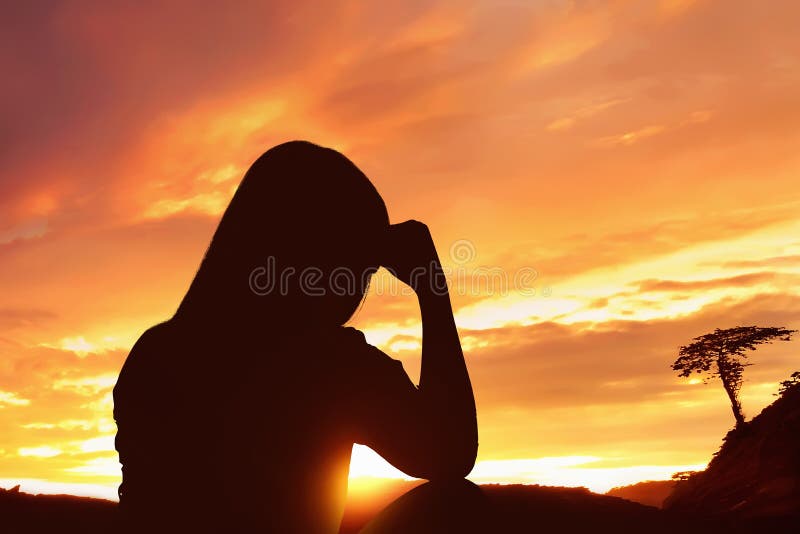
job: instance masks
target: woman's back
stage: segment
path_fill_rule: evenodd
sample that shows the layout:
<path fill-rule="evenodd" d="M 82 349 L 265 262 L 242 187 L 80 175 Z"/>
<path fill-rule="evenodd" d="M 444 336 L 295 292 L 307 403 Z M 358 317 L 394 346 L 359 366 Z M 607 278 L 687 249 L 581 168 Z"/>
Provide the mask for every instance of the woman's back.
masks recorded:
<path fill-rule="evenodd" d="M 171 321 L 148 330 L 130 353 L 114 392 L 118 428 L 117 447 L 123 467 L 123 484 L 120 489 L 121 504 L 131 517 L 154 519 L 182 528 L 235 531 L 332 532 L 338 528 L 344 503 L 351 448 L 371 418 L 368 407 L 383 403 L 403 402 L 404 396 L 381 400 L 387 393 L 415 389 L 398 363 L 367 344 L 357 330 L 339 327 L 326 332 L 297 332 L 281 339 L 243 335 L 230 331 L 205 332 Z"/>

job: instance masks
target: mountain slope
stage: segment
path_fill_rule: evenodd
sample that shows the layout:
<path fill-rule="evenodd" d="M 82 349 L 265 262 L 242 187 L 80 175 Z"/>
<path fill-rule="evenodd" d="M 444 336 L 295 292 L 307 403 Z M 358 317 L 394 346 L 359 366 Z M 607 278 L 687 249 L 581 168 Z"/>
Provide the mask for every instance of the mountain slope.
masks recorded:
<path fill-rule="evenodd" d="M 603 532 L 626 533 L 673 533 L 677 525 L 673 519 L 657 509 L 614 497 L 595 494 L 584 488 L 566 488 L 529 485 L 477 485 L 464 481 L 449 484 L 427 483 L 412 490 L 394 502 L 367 525 L 361 534 L 419 534 L 451 532 L 462 534 L 550 532 L 569 533 Z"/>
<path fill-rule="evenodd" d="M 117 503 L 105 500 L 67 495 L 32 495 L 20 492 L 17 487 L 10 490 L 0 489 L 0 531 L 14 534 L 56 532 L 60 534 L 73 533 L 112 533 L 117 531 Z"/>
<path fill-rule="evenodd" d="M 676 482 L 672 480 L 659 480 L 655 481 L 645 481 L 630 485 L 615 487 L 604 494 L 622 498 L 631 501 L 650 506 L 661 508 L 665 499 L 671 494 L 674 489 Z"/>
<path fill-rule="evenodd" d="M 665 509 L 677 512 L 710 515 L 732 515 L 743 518 L 767 518 L 800 516 L 800 387 L 795 387 L 785 393 L 750 422 L 728 433 L 722 446 L 705 471 L 693 475 L 689 480 L 679 483 L 664 504 Z"/>
<path fill-rule="evenodd" d="M 517 485 L 507 486 L 492 485 L 478 486 L 466 481 L 448 485 L 426 483 L 406 493 L 382 511 L 372 510 L 377 517 L 345 517 L 340 534 L 351 534 L 360 531 L 362 524 L 369 522 L 363 534 L 457 532 L 461 534 L 502 532 L 507 533 L 536 531 L 568 533 L 601 532 L 638 533 L 644 530 L 653 534 L 673 532 L 674 521 L 659 510 L 613 497 L 594 494 L 583 488 L 565 488 Z M 113 502 L 65 495 L 30 495 L 14 491 L 0 489 L 0 532 L 27 533 L 34 534 L 51 532 L 93 534 L 118 532 L 121 525 L 117 522 L 117 504 Z"/>

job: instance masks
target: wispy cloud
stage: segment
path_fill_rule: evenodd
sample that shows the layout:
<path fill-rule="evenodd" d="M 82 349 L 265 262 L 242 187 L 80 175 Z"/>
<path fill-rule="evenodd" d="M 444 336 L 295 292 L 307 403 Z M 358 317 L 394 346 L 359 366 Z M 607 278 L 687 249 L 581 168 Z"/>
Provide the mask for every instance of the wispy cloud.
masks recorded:
<path fill-rule="evenodd" d="M 21 397 L 17 394 L 13 392 L 5 391 L 0 390 L 0 408 L 7 406 L 17 407 L 20 406 L 26 406 L 30 404 L 30 400 Z"/>

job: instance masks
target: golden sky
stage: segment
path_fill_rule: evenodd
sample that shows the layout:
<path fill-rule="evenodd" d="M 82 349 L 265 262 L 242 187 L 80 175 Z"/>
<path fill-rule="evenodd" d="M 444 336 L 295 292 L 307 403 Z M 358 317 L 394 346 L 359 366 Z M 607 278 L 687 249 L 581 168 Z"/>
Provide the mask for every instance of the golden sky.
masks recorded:
<path fill-rule="evenodd" d="M 339 149 L 363 169 L 385 198 L 393 223 L 414 217 L 429 224 L 451 278 L 454 307 L 475 389 L 481 436 L 474 481 L 585 485 L 597 490 L 704 465 L 734 421 L 721 387 L 680 380 L 670 368 L 679 346 L 710 330 L 742 324 L 800 327 L 800 179 L 800 47 L 797 2 L 728 0 L 594 1 L 374 2 L 241 2 L 235 7 L 214 2 L 178 2 L 160 6 L 97 2 L 7 6 L 1 19 L 0 225 L 0 487 L 22 482 L 27 489 L 113 495 L 118 481 L 110 392 L 128 349 L 146 327 L 170 317 L 187 288 L 224 207 L 249 164 L 266 148 L 296 137 Z M 417 378 L 420 327 L 413 296 L 382 293 L 378 283 L 353 323 Z M 774 399 L 777 384 L 800 366 L 794 343 L 779 343 L 756 352 L 742 391 L 745 411 L 750 417 Z M 356 448 L 352 476 L 397 476 L 366 449 Z M 506 273 L 508 284 L 480 282 L 486 273 Z"/>

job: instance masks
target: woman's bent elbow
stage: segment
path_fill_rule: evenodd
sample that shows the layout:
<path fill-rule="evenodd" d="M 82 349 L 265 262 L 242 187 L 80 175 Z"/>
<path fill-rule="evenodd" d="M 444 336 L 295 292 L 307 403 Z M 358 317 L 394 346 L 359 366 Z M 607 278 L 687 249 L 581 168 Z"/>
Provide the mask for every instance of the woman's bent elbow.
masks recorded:
<path fill-rule="evenodd" d="M 430 467 L 430 474 L 424 478 L 430 480 L 449 480 L 465 478 L 472 470 L 476 461 L 478 445 L 477 440 L 460 440 L 456 443 L 450 443 L 445 447 L 440 450 L 436 460 Z"/>

